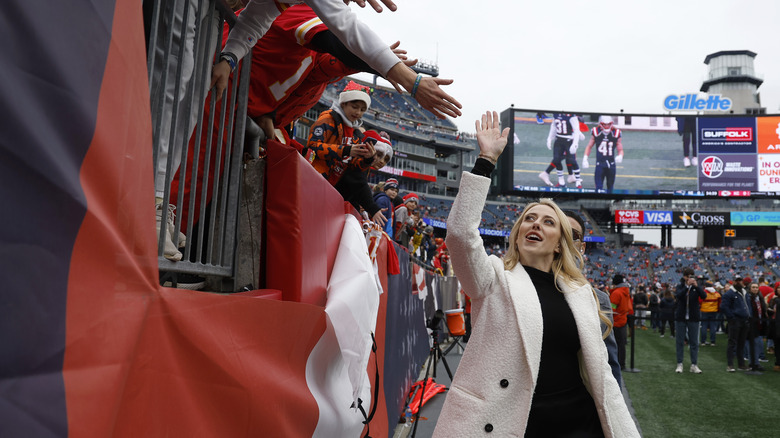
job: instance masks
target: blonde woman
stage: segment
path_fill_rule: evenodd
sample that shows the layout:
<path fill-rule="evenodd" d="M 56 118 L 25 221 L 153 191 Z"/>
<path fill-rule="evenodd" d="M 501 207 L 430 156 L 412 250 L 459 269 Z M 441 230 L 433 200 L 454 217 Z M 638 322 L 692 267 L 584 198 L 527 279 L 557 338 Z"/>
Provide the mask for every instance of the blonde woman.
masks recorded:
<path fill-rule="evenodd" d="M 510 246 L 503 260 L 486 254 L 477 229 L 490 184 L 490 174 L 507 141 L 508 129 L 501 131 L 497 113 L 488 112 L 475 124 L 481 153 L 471 173 L 463 172 L 459 191 L 448 220 L 447 243 L 455 273 L 472 302 L 473 332 L 451 386 L 435 431 L 434 437 L 519 436 L 640 437 L 608 363 L 600 325 L 601 317 L 596 297 L 578 267 L 581 257 L 573 242 L 571 226 L 563 212 L 549 199 L 527 205 L 510 233 Z"/>

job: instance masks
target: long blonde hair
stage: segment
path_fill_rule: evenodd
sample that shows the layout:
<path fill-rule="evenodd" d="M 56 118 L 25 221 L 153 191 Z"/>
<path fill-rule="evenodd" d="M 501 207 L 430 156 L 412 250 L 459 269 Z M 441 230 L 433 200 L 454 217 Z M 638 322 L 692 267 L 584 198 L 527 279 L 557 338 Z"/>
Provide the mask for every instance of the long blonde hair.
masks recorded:
<path fill-rule="evenodd" d="M 509 246 L 503 260 L 505 270 L 511 270 L 520 262 L 520 256 L 517 243 L 520 227 L 528 211 L 532 208 L 539 205 L 547 206 L 553 209 L 558 220 L 561 232 L 560 252 L 554 254 L 552 266 L 552 272 L 555 279 L 560 278 L 573 289 L 589 284 L 579 267 L 584 265 L 584 261 L 580 252 L 574 245 L 572 230 L 568 218 L 552 199 L 542 197 L 538 202 L 528 203 L 513 226 L 509 238 Z M 602 338 L 607 337 L 613 327 L 608 318 L 597 305 L 599 319 L 607 325 L 607 329 Z M 595 291 L 591 286 L 591 291 L 596 303 L 600 303 Z M 556 287 L 559 291 L 563 292 L 555 281 Z"/>

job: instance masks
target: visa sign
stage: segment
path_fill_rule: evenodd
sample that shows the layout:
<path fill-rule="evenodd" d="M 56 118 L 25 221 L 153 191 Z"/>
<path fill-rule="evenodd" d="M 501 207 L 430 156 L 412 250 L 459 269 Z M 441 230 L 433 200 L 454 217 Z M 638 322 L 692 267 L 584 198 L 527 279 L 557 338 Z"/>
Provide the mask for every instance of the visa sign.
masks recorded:
<path fill-rule="evenodd" d="M 643 216 L 643 211 L 637 210 L 615 210 L 615 223 L 620 224 L 643 224 L 644 214 Z"/>
<path fill-rule="evenodd" d="M 671 211 L 644 211 L 644 224 L 649 224 L 664 225 L 673 223 L 673 217 Z"/>

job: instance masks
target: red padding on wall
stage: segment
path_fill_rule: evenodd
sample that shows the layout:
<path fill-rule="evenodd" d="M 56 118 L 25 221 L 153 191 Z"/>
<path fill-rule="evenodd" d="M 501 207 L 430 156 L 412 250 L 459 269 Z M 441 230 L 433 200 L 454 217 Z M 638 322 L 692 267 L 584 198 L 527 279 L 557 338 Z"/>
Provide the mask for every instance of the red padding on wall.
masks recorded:
<path fill-rule="evenodd" d="M 324 306 L 326 301 L 326 290 L 337 252 L 345 220 L 343 198 L 295 149 L 275 141 L 269 141 L 267 147 L 267 161 L 265 248 L 266 288 L 281 290 L 283 301 L 295 301 Z"/>

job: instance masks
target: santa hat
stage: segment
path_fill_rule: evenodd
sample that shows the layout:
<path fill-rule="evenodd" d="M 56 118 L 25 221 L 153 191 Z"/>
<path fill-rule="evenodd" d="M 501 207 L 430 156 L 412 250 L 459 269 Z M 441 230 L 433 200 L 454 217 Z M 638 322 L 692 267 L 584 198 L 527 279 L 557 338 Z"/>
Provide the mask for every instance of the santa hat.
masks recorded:
<path fill-rule="evenodd" d="M 417 202 L 419 203 L 419 199 L 417 195 L 414 193 L 410 193 L 406 195 L 403 198 L 404 203 L 407 203 L 412 201 Z"/>
<path fill-rule="evenodd" d="M 393 178 L 390 178 L 385 181 L 384 186 L 384 190 L 393 189 L 398 189 L 399 185 L 399 183 L 397 179 Z"/>
<path fill-rule="evenodd" d="M 358 84 L 353 81 L 350 81 L 345 88 L 343 92 L 339 94 L 339 104 L 341 105 L 348 102 L 355 101 L 361 101 L 365 103 L 367 108 L 366 109 L 370 108 L 371 103 L 371 99 L 367 92 L 368 88 L 362 86 Z"/>
<path fill-rule="evenodd" d="M 382 137 L 375 131 L 371 130 L 367 130 L 364 134 L 364 142 L 368 143 L 371 142 L 374 146 L 377 153 L 383 156 L 389 156 L 388 161 L 392 158 L 393 154 L 392 146 L 389 140 Z"/>

